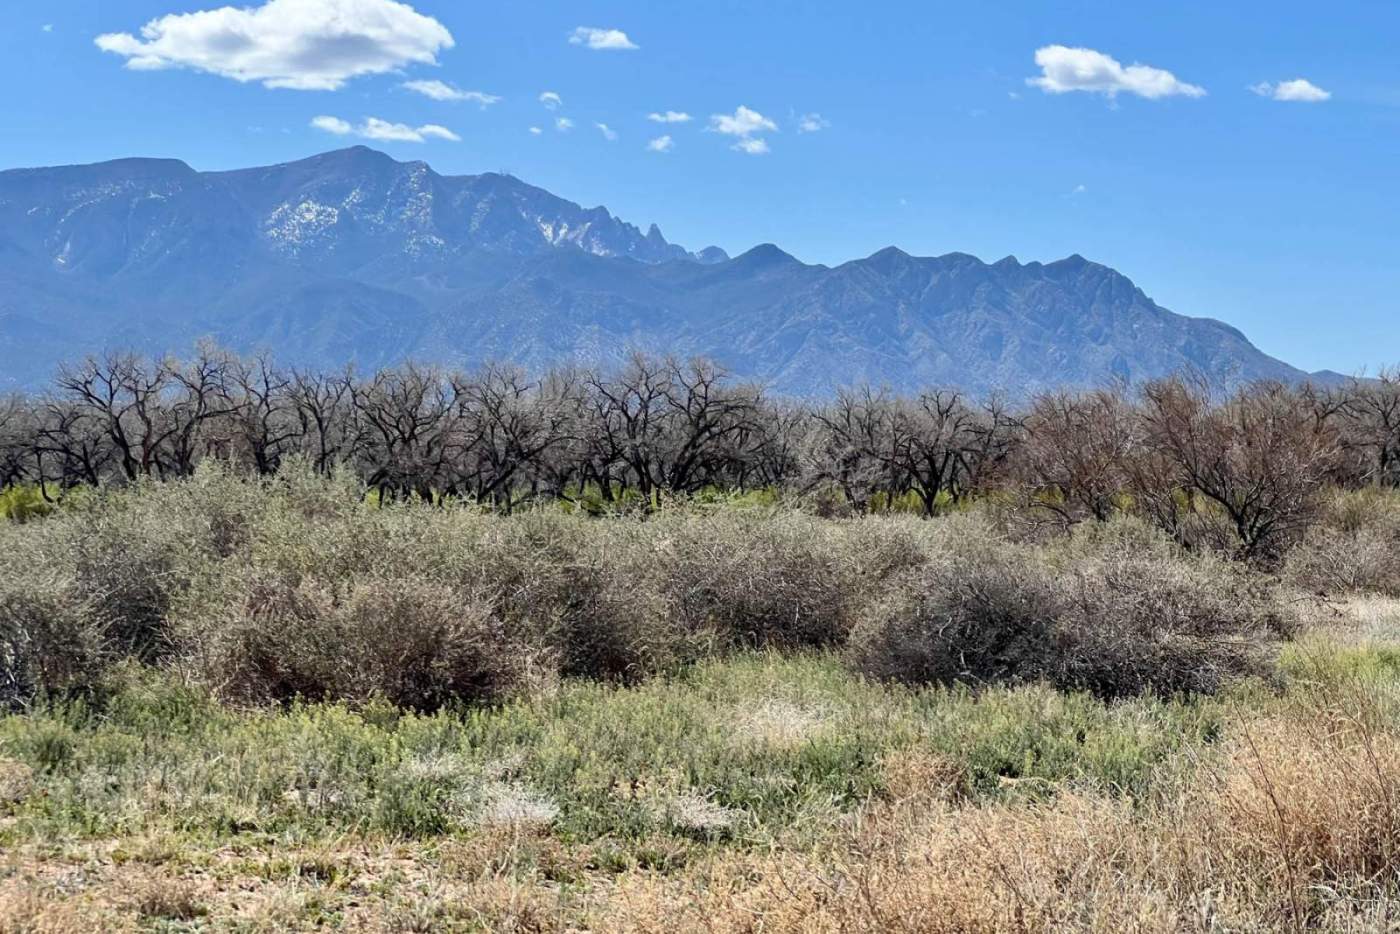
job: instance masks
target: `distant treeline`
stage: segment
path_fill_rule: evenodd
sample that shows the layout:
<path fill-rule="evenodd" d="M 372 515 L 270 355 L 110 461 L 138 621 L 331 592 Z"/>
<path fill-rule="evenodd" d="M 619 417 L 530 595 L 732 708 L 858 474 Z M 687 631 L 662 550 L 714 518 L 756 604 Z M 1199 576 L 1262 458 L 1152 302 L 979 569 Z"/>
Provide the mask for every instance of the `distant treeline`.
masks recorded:
<path fill-rule="evenodd" d="M 535 500 L 587 501 L 598 508 L 655 504 L 664 496 L 763 490 L 811 497 L 823 509 L 861 512 L 902 507 L 930 515 L 980 492 L 1026 495 L 1037 510 L 1066 523 L 1132 508 L 1189 545 L 1204 511 L 1219 519 L 1246 555 L 1274 553 L 1304 524 L 1319 487 L 1400 484 L 1400 373 L 1390 371 L 1336 388 L 1259 383 L 1222 394 L 1184 375 L 1117 389 L 1051 392 L 1017 406 L 937 388 L 905 397 L 867 386 L 843 390 L 829 401 L 807 402 L 771 397 L 756 385 L 738 381 L 712 362 L 636 355 L 614 370 L 562 368 L 535 375 L 507 365 L 460 372 L 409 364 L 368 374 L 311 372 L 278 366 L 269 358 L 205 349 L 189 360 L 152 360 L 116 353 L 62 368 L 48 393 L 0 398 L 0 487 L 31 485 L 50 500 L 75 487 L 189 476 L 206 457 L 269 475 L 290 458 L 301 458 L 323 473 L 349 469 L 383 499 L 466 498 L 507 512 Z"/>

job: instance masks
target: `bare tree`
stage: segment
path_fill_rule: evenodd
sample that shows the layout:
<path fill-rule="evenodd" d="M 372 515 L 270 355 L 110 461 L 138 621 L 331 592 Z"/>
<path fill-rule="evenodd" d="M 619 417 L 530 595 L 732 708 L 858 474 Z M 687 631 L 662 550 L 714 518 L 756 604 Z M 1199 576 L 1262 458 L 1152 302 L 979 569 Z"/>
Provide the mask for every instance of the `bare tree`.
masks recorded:
<path fill-rule="evenodd" d="M 824 484 L 834 485 L 853 509 L 865 513 L 877 492 L 895 494 L 902 480 L 898 473 L 901 460 L 901 438 L 897 430 L 894 402 L 886 392 L 866 385 L 850 390 L 840 390 L 834 401 L 815 410 L 812 416 L 818 428 L 813 434 L 807 456 L 808 490 Z"/>
<path fill-rule="evenodd" d="M 451 448 L 454 401 L 449 382 L 435 369 L 408 364 L 395 369 L 380 371 L 364 383 L 352 383 L 351 389 L 358 450 L 366 482 L 385 500 L 415 495 L 429 502 L 443 487 L 447 455 Z"/>
<path fill-rule="evenodd" d="M 941 497 L 945 495 L 954 500 L 961 498 L 979 482 L 982 468 L 999 455 L 1001 418 L 969 407 L 958 392 L 949 389 L 923 392 L 917 399 L 896 405 L 893 418 L 893 447 L 897 459 L 891 466 L 918 497 L 926 516 L 933 516 Z"/>
<path fill-rule="evenodd" d="M 927 516 L 943 503 L 1020 483 L 1040 493 L 1035 502 L 1067 522 L 1107 518 L 1122 506 L 1137 510 L 1189 546 L 1218 533 L 1248 558 L 1273 558 L 1310 520 L 1316 491 L 1324 484 L 1400 483 L 1400 373 L 1331 390 L 1260 383 L 1219 399 L 1200 383 L 1177 377 L 1148 384 L 1134 402 L 1123 389 L 1043 394 L 1021 413 L 997 398 L 979 403 L 942 388 L 903 398 L 867 385 L 839 391 L 828 403 L 771 401 L 712 362 L 635 355 L 614 371 L 555 370 L 536 378 L 518 368 L 498 365 L 452 375 L 410 364 L 358 378 L 351 370 L 331 375 L 279 370 L 265 355 L 243 359 L 210 347 L 186 362 L 112 354 L 60 370 L 52 396 L 0 398 L 0 484 L 37 482 L 46 497 L 75 485 L 187 476 L 204 457 L 217 456 L 269 475 L 291 454 L 303 455 L 323 475 L 344 464 L 385 499 L 466 497 L 506 513 L 533 499 L 574 499 L 596 488 L 605 501 L 636 498 L 651 506 L 661 495 L 760 488 L 833 491 L 857 512 L 913 500 Z"/>
<path fill-rule="evenodd" d="M 451 379 L 456 403 L 457 427 L 449 460 L 456 475 L 451 488 L 463 487 L 479 502 L 491 502 L 509 513 L 521 498 L 538 494 L 541 474 L 532 470 L 535 465 L 548 461 L 553 450 L 573 439 L 576 428 L 577 408 L 572 403 L 577 391 L 574 382 L 565 374 L 552 374 L 540 383 L 533 380 L 517 367 L 489 366 L 473 376 L 456 375 Z"/>
<path fill-rule="evenodd" d="M 287 390 L 290 406 L 298 425 L 297 435 L 301 443 L 301 452 L 307 456 L 318 473 L 328 475 L 338 463 L 353 461 L 358 453 L 351 410 L 353 406 L 353 376 L 349 370 L 341 374 L 325 374 L 293 372 Z"/>
<path fill-rule="evenodd" d="M 211 421 L 228 416 L 235 408 L 226 380 L 230 357 L 207 348 L 186 364 L 174 360 L 148 361 L 131 354 L 111 354 L 101 358 L 89 358 L 78 366 L 61 369 L 56 383 L 66 409 L 51 411 L 58 418 L 49 435 L 64 456 L 74 453 L 71 443 L 73 427 L 95 425 L 106 439 L 126 481 L 144 477 L 168 478 L 189 475 L 204 452 L 202 430 Z"/>
<path fill-rule="evenodd" d="M 1296 392 L 1278 383 L 1261 383 L 1242 389 L 1220 404 L 1213 406 L 1205 389 L 1178 378 L 1149 383 L 1144 389 L 1144 421 L 1148 441 L 1173 471 L 1181 489 L 1198 494 L 1221 508 L 1234 528 L 1243 557 L 1273 559 L 1292 538 L 1301 533 L 1315 513 L 1316 495 L 1339 456 L 1339 444 L 1334 430 L 1316 420 Z"/>
<path fill-rule="evenodd" d="M 275 472 L 285 456 L 295 450 L 303 439 L 307 426 L 299 416 L 292 376 L 276 368 L 266 354 L 259 354 L 247 360 L 234 358 L 230 362 L 227 377 L 234 401 L 229 417 L 227 442 L 231 456 L 249 461 L 258 474 L 267 475 Z"/>
<path fill-rule="evenodd" d="M 37 437 L 37 428 L 33 411 L 23 398 L 17 395 L 0 397 L 0 489 L 28 481 L 35 476 L 34 454 Z"/>
<path fill-rule="evenodd" d="M 1384 368 L 1374 379 L 1352 380 L 1340 395 L 1337 407 L 1345 422 L 1344 438 L 1350 445 L 1364 454 L 1368 462 L 1364 470 L 1365 478 L 1377 485 L 1400 486 L 1400 368 Z"/>
<path fill-rule="evenodd" d="M 1035 506 L 1055 513 L 1067 523 L 1086 517 L 1103 520 L 1115 513 L 1119 499 L 1128 486 L 1127 466 L 1140 442 L 1139 422 L 1135 412 L 1119 390 L 1105 389 L 1079 393 L 1064 391 L 1037 396 L 1027 417 L 1025 445 L 1021 460 L 1032 485 L 1051 495 L 1037 497 Z"/>

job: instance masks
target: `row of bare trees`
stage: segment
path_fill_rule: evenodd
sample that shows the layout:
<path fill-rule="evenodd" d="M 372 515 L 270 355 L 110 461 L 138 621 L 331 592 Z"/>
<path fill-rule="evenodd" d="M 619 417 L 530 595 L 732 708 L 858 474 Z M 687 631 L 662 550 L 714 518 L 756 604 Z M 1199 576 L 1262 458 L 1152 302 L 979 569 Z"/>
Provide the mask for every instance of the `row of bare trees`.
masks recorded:
<path fill-rule="evenodd" d="M 295 455 L 322 472 L 349 466 L 385 498 L 461 496 L 509 510 L 528 498 L 573 496 L 587 487 L 608 500 L 637 493 L 692 493 L 708 487 L 745 488 L 785 484 L 792 477 L 795 453 L 775 430 L 784 417 L 753 387 L 735 383 L 710 362 L 636 357 L 614 373 L 562 368 L 535 378 L 513 367 L 489 366 L 470 374 L 409 365 L 370 374 L 308 372 L 277 367 L 266 357 L 245 358 L 209 349 L 189 361 L 144 359 L 120 353 L 62 368 L 50 393 L 0 400 L 0 485 L 35 483 L 44 490 L 187 476 L 203 458 L 217 457 L 266 475 Z"/>
<path fill-rule="evenodd" d="M 70 487 L 187 476 L 203 458 L 215 457 L 266 475 L 295 455 L 326 474 L 341 465 L 354 471 L 384 498 L 459 496 L 510 511 L 528 500 L 547 498 L 655 501 L 659 494 L 692 494 L 705 489 L 821 491 L 857 511 L 910 502 L 926 514 L 987 489 L 1024 491 L 1035 509 L 1066 523 L 1134 508 L 1185 542 L 1197 535 L 1202 506 L 1225 522 L 1246 554 L 1267 553 L 1302 527 L 1320 486 L 1400 485 L 1400 372 L 1326 388 L 1262 383 L 1221 394 L 1187 377 L 1159 380 L 1140 387 L 1045 394 L 1018 408 L 940 388 L 906 397 L 866 387 L 842 391 L 825 403 L 803 403 L 769 397 L 757 386 L 734 380 L 713 363 L 637 356 L 615 370 L 556 369 L 539 376 L 501 365 L 466 373 L 409 365 L 368 374 L 311 372 L 279 367 L 265 356 L 243 357 L 208 348 L 190 360 L 149 360 L 117 353 L 62 369 L 49 393 L 0 399 L 0 486 L 31 482 L 51 497 Z"/>

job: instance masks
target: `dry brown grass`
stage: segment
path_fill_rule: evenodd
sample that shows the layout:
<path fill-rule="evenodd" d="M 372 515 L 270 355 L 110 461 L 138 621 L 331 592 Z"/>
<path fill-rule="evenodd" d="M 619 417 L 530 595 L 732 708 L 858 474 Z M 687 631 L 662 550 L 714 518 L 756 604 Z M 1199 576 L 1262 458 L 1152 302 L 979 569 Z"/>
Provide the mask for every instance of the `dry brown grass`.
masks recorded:
<path fill-rule="evenodd" d="M 1143 803 L 1065 792 L 1046 803 L 961 804 L 947 792 L 956 787 L 956 769 L 941 761 L 903 757 L 891 763 L 892 785 L 904 797 L 869 809 L 848 839 L 820 855 L 720 859 L 683 879 L 637 876 L 626 879 L 612 899 L 599 929 L 632 931 L 977 932 L 1019 931 L 1156 932 L 1235 930 L 1386 930 L 1400 921 L 1396 853 L 1400 843 L 1400 741 L 1374 731 L 1341 707 L 1242 722 L 1224 755 L 1201 763 L 1174 796 Z"/>

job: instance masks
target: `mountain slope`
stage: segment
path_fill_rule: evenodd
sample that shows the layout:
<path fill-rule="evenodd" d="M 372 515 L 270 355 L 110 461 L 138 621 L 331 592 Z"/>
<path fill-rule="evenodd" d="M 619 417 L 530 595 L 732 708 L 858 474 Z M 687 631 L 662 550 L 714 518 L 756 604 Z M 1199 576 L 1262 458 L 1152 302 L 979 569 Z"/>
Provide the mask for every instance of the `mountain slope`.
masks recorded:
<path fill-rule="evenodd" d="M 715 246 L 693 253 L 667 241 L 654 224 L 646 233 L 600 208 L 587 209 L 506 175 L 440 176 L 422 162 L 402 163 L 359 146 L 282 165 L 206 174 L 174 160 L 129 159 L 95 165 L 0 171 L 0 383 L 40 385 L 59 361 L 116 345 L 154 353 L 185 349 L 206 334 L 236 349 L 270 348 L 285 362 L 326 367 L 385 365 L 408 357 L 456 365 L 506 358 L 533 366 L 617 360 L 631 348 L 711 356 L 786 393 L 823 394 L 840 385 L 867 379 L 905 390 L 932 383 L 1019 394 L 1051 386 L 1142 379 L 1190 367 L 1217 379 L 1301 379 L 1305 374 L 1262 353 L 1232 327 L 1163 310 L 1123 275 L 1075 255 L 1055 263 L 983 262 L 971 256 L 914 257 L 892 247 L 833 268 L 802 263 L 769 243 L 731 259 Z"/>

